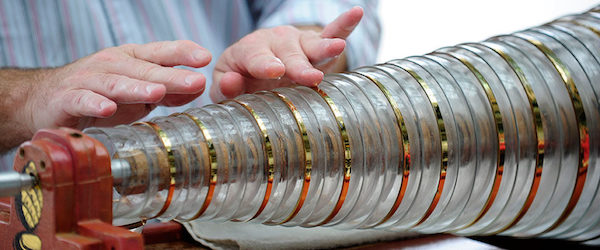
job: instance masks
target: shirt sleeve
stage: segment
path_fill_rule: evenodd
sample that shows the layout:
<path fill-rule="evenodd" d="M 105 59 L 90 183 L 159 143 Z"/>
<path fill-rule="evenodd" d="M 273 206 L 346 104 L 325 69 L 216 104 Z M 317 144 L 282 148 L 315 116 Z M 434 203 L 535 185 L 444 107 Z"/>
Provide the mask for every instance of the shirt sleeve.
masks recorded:
<path fill-rule="evenodd" d="M 251 5 L 254 14 L 255 22 L 257 28 L 266 28 L 284 25 L 313 25 L 324 26 L 331 22 L 339 15 L 355 6 L 361 6 L 364 10 L 364 14 L 363 18 L 352 34 L 347 39 L 347 45 L 346 49 L 348 68 L 351 69 L 366 65 L 373 65 L 376 61 L 381 33 L 381 28 L 379 19 L 377 15 L 378 0 L 373 0 L 283 0 L 279 1 L 254 1 Z"/>

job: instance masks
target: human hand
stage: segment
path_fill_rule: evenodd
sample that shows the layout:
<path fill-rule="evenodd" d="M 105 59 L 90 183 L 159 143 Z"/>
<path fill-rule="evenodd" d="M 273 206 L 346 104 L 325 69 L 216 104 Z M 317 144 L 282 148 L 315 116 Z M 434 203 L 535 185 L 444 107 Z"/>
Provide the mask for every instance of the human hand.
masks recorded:
<path fill-rule="evenodd" d="M 280 26 L 269 29 L 258 30 L 246 36 L 225 50 L 216 65 L 213 74 L 213 82 L 210 92 L 211 98 L 216 102 L 242 94 L 296 84 L 307 86 L 315 86 L 322 81 L 324 73 L 329 73 L 345 67 L 345 58 L 341 56 L 346 44 L 345 40 L 359 23 L 363 15 L 363 10 L 359 7 L 354 7 L 323 28 L 321 32 L 316 32 L 312 30 L 302 30 L 292 26 Z"/>
<path fill-rule="evenodd" d="M 166 41 L 143 44 L 130 44 L 105 49 L 60 68 L 45 70 L 40 70 L 39 82 L 32 83 L 28 95 L 23 119 L 29 119 L 30 129 L 32 133 L 39 129 L 64 126 L 82 129 L 88 126 L 108 126 L 133 122 L 147 115 L 156 105 L 175 106 L 190 102 L 201 94 L 205 87 L 205 78 L 201 73 L 171 67 L 181 65 L 195 67 L 204 67 L 211 61 L 211 55 L 207 50 L 190 41 Z"/>

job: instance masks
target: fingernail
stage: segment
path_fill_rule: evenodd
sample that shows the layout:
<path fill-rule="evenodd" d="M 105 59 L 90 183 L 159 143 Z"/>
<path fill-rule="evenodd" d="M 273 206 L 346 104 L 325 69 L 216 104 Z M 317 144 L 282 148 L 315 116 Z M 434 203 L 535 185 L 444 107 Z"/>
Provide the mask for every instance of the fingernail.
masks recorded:
<path fill-rule="evenodd" d="M 339 56 L 339 55 L 337 56 L 326 58 L 320 61 L 313 63 L 314 66 L 321 66 L 327 64 L 333 60 L 338 58 Z"/>
<path fill-rule="evenodd" d="M 283 72 L 282 72 L 279 70 L 283 67 L 285 67 L 281 60 L 279 58 L 275 58 L 275 61 L 267 64 L 266 69 L 269 74 L 270 77 L 273 78 L 280 78 Z"/>
<path fill-rule="evenodd" d="M 283 66 L 283 64 L 276 62 L 272 62 L 267 64 L 267 69 L 277 69 Z"/>
<path fill-rule="evenodd" d="M 338 40 L 339 39 L 333 38 L 324 38 L 323 40 L 325 45 L 328 46 L 332 44 L 334 42 Z"/>
<path fill-rule="evenodd" d="M 194 50 L 192 53 L 193 58 L 197 61 L 202 61 L 206 60 L 207 56 L 205 51 L 198 49 L 199 50 Z"/>
<path fill-rule="evenodd" d="M 146 94 L 150 94 L 159 87 L 156 86 L 146 86 Z"/>
<path fill-rule="evenodd" d="M 346 41 L 342 39 L 338 38 L 326 38 L 322 44 L 323 48 L 327 48 L 331 46 L 335 43 L 342 43 L 344 48 L 346 44 Z"/>
<path fill-rule="evenodd" d="M 101 102 L 100 105 L 100 110 L 103 110 L 113 104 L 111 103 L 113 102 L 106 100 L 105 100 Z"/>
<path fill-rule="evenodd" d="M 304 70 L 303 69 L 302 76 L 307 77 L 312 77 L 315 75 L 319 75 L 319 76 L 315 81 L 310 83 L 310 85 L 315 86 L 320 82 L 324 75 L 324 73 L 316 69 L 312 68 L 309 68 Z"/>
<path fill-rule="evenodd" d="M 202 85 L 202 88 L 197 92 L 204 92 L 206 85 Z"/>
<path fill-rule="evenodd" d="M 201 79 L 202 77 L 202 75 L 194 74 L 192 75 L 190 75 L 185 78 L 185 85 L 189 87 L 190 86 L 195 82 Z"/>
<path fill-rule="evenodd" d="M 324 74 L 320 71 L 316 69 L 312 68 L 308 68 L 304 70 L 303 69 L 302 75 L 306 75 L 311 74 L 309 75 L 318 74 L 322 75 Z"/>

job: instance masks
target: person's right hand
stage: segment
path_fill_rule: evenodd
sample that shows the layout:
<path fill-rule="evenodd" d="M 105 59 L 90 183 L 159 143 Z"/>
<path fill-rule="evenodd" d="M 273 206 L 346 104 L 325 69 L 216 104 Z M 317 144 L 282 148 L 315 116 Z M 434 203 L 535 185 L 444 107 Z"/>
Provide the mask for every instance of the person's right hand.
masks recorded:
<path fill-rule="evenodd" d="M 206 66 L 211 61 L 211 53 L 192 41 L 166 41 L 143 44 L 130 44 L 105 49 L 60 68 L 44 70 L 38 82 L 31 83 L 28 95 L 23 119 L 29 119 L 30 129 L 32 133 L 42 128 L 54 128 L 63 126 L 81 129 L 88 126 L 108 126 L 133 122 L 147 115 L 156 105 L 175 106 L 182 105 L 191 101 L 197 97 L 204 91 L 206 78 L 201 74 L 188 70 L 172 68 L 179 65 L 198 67 Z"/>

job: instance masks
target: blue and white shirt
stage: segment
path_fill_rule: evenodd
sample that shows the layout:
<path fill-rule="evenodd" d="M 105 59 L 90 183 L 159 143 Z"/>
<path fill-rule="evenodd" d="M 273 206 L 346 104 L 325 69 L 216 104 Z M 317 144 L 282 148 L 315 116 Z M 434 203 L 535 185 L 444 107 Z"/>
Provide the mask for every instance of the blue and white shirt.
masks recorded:
<path fill-rule="evenodd" d="M 155 0 L 0 0 L 0 68 L 7 67 L 32 68 L 61 66 L 105 48 L 128 43 L 146 43 L 156 41 L 185 39 L 194 41 L 211 52 L 214 59 L 208 66 L 195 70 L 204 74 L 208 80 L 206 89 L 210 89 L 212 71 L 219 56 L 227 47 L 247 34 L 257 29 L 285 25 L 319 25 L 324 26 L 335 19 L 338 15 L 357 5 L 363 7 L 365 14 L 361 22 L 347 40 L 347 55 L 349 68 L 375 63 L 381 30 L 377 15 L 377 1 L 373 0 L 186 0 L 177 1 Z M 201 107 L 211 102 L 207 91 L 193 102 L 180 107 L 158 107 L 149 116 L 166 115 L 193 107 Z M 12 168 L 12 156 L 7 156 L 0 165 L 0 170 Z"/>

